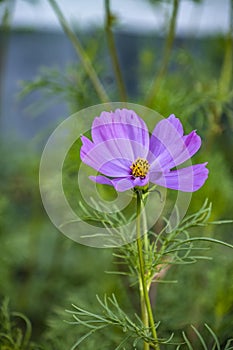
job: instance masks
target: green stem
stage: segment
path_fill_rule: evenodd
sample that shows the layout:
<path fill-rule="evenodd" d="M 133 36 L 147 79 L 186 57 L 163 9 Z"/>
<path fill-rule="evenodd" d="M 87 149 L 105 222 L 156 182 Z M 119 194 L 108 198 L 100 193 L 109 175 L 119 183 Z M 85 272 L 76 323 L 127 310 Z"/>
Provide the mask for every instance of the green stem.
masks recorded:
<path fill-rule="evenodd" d="M 2 89 L 3 85 L 2 82 L 4 78 L 5 69 L 5 65 L 7 53 L 8 46 L 10 35 L 11 23 L 14 11 L 16 0 L 11 0 L 13 1 L 7 2 L 1 6 L 3 6 L 3 13 L 0 24 L 1 39 L 0 44 L 0 53 L 1 51 L 0 58 L 0 105 L 1 107 Z M 4 10 L 4 6 L 5 4 L 5 8 Z"/>
<path fill-rule="evenodd" d="M 224 104 L 231 99 L 231 88 L 233 65 L 233 0 L 230 0 L 230 9 L 229 13 L 230 17 L 230 23 L 229 30 L 226 36 L 225 41 L 225 48 L 223 60 L 218 81 L 218 95 L 217 95 L 214 103 L 210 105 L 209 112 L 210 125 L 209 132 L 207 136 L 208 141 L 207 148 L 211 149 L 212 145 L 215 141 L 216 134 L 222 133 L 221 118 L 223 111 Z"/>
<path fill-rule="evenodd" d="M 225 49 L 223 61 L 218 82 L 218 95 L 214 104 L 211 105 L 209 109 L 210 121 L 210 125 L 209 132 L 207 136 L 208 142 L 207 147 L 208 151 L 212 146 L 215 141 L 216 134 L 221 134 L 222 132 L 221 117 L 223 112 L 224 104 L 230 101 L 231 97 L 231 88 L 233 65 L 233 0 L 231 2 L 230 20 L 230 28 L 225 40 Z"/>
<path fill-rule="evenodd" d="M 110 10 L 110 0 L 105 0 L 105 24 L 107 39 L 107 41 L 112 62 L 112 64 L 117 84 L 120 96 L 123 102 L 127 100 L 127 96 L 123 78 L 118 58 L 117 51 L 115 43 L 114 36 L 112 31 L 112 27 L 113 17 Z"/>
<path fill-rule="evenodd" d="M 136 223 L 137 243 L 138 255 L 139 259 L 140 281 L 139 285 L 140 287 L 140 298 L 142 315 L 142 319 L 146 328 L 149 324 L 155 342 L 154 346 L 155 350 L 161 350 L 158 343 L 158 339 L 155 325 L 151 305 L 149 295 L 149 290 L 148 292 L 149 287 L 147 284 L 145 276 L 145 271 L 143 251 L 141 236 L 141 192 L 137 191 L 137 216 Z M 144 341 L 144 350 L 149 350 L 149 344 Z"/>
<path fill-rule="evenodd" d="M 149 328 L 149 323 L 148 314 L 145 302 L 144 294 L 143 290 L 143 286 L 142 281 L 140 275 L 139 277 L 139 283 L 140 299 L 141 311 L 142 321 L 145 327 L 148 328 Z M 148 343 L 146 342 L 144 342 L 143 346 L 143 350 L 149 350 L 150 348 Z"/>
<path fill-rule="evenodd" d="M 230 21 L 230 26 L 229 31 L 227 35 L 226 40 L 225 53 L 223 63 L 219 80 L 219 89 L 220 97 L 223 98 L 229 92 L 230 84 L 232 79 L 233 61 L 233 0 L 231 0 Z"/>
<path fill-rule="evenodd" d="M 66 20 L 57 4 L 55 0 L 48 0 L 48 1 L 56 14 L 62 27 L 64 31 L 67 35 L 73 45 L 75 50 L 77 54 L 80 59 L 83 66 L 92 83 L 95 90 L 100 99 L 103 103 L 109 102 L 109 98 L 93 67 L 89 58 L 82 46 L 80 42 L 75 34 L 70 28 Z"/>
<path fill-rule="evenodd" d="M 165 43 L 164 50 L 162 58 L 161 65 L 158 72 L 155 77 L 145 102 L 146 106 L 150 107 L 153 106 L 155 99 L 160 87 L 167 70 L 168 67 L 174 40 L 175 36 L 176 24 L 177 17 L 179 5 L 179 0 L 173 0 L 173 8 L 169 26 L 168 34 Z"/>

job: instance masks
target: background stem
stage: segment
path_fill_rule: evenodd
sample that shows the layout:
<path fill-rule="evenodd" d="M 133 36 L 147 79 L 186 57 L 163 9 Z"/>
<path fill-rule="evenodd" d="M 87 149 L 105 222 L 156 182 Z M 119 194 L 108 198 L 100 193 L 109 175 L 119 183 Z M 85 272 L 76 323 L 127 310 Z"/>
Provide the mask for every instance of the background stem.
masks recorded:
<path fill-rule="evenodd" d="M 230 3 L 230 13 L 229 11 L 230 19 L 229 30 L 225 38 L 225 48 L 223 60 L 219 77 L 218 82 L 218 90 L 216 98 L 215 103 L 211 104 L 209 109 L 210 117 L 210 124 L 208 134 L 206 139 L 208 140 L 208 149 L 211 149 L 213 144 L 215 143 L 215 139 L 216 135 L 222 134 L 224 126 L 223 127 L 221 119 L 224 111 L 224 107 L 231 98 L 230 96 L 231 92 L 231 88 L 233 65 L 233 0 L 231 0 Z"/>
<path fill-rule="evenodd" d="M 11 23 L 15 6 L 16 0 L 10 0 L 12 1 L 8 1 L 5 5 L 5 7 L 3 10 L 2 18 L 0 18 L 0 31 L 1 35 L 0 46 L 0 106 L 2 105 L 2 101 L 1 100 L 3 95 L 2 90 L 4 77 L 5 65 L 7 54 L 9 38 L 10 38 Z M 0 13 L 1 15 L 1 11 L 0 9 Z"/>
<path fill-rule="evenodd" d="M 67 35 L 73 45 L 75 50 L 77 54 L 80 59 L 83 66 L 92 83 L 95 90 L 100 99 L 102 103 L 108 102 L 110 101 L 108 96 L 94 69 L 88 56 L 82 46 L 80 42 L 75 34 L 70 28 L 62 13 L 55 0 L 48 0 L 48 1 L 56 14 L 62 27 L 64 31 Z"/>
<path fill-rule="evenodd" d="M 173 0 L 173 8 L 171 18 L 170 20 L 168 34 L 165 43 L 164 50 L 162 58 L 160 67 L 155 77 L 151 87 L 149 90 L 148 95 L 145 102 L 146 106 L 150 107 L 153 106 L 154 102 L 155 99 L 162 82 L 165 75 L 168 67 L 174 40 L 175 36 L 176 24 L 177 17 L 179 5 L 179 0 Z"/>
<path fill-rule="evenodd" d="M 225 53 L 223 63 L 219 80 L 219 92 L 221 97 L 229 92 L 230 85 L 232 78 L 233 55 L 233 0 L 231 0 L 230 3 L 230 22 L 229 31 L 227 37 L 226 36 Z"/>
<path fill-rule="evenodd" d="M 107 40 L 110 56 L 111 56 L 112 64 L 119 92 L 120 97 L 122 101 L 126 101 L 127 100 L 127 96 L 123 78 L 118 58 L 114 37 L 112 30 L 112 24 L 114 19 L 110 9 L 110 0 L 105 0 L 105 25 Z"/>

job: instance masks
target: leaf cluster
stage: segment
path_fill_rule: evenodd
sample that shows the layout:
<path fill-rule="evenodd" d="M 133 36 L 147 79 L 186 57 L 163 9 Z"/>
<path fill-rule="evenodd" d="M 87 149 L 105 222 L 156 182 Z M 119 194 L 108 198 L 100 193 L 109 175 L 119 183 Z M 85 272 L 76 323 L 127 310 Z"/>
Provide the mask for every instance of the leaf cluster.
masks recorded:
<path fill-rule="evenodd" d="M 73 315 L 74 321 L 69 323 L 76 325 L 81 325 L 86 327 L 91 330 L 87 333 L 76 342 L 72 348 L 72 350 L 76 349 L 84 340 L 94 333 L 103 329 L 109 326 L 118 327 L 122 330 L 123 338 L 122 342 L 119 344 L 117 346 L 114 350 L 118 350 L 123 349 L 125 344 L 131 339 L 133 339 L 133 348 L 136 349 L 137 344 L 141 342 L 141 341 L 145 341 L 154 347 L 154 340 L 151 334 L 150 328 L 146 328 L 136 313 L 133 320 L 123 311 L 119 305 L 117 300 L 114 294 L 110 297 L 105 296 L 103 302 L 97 295 L 97 300 L 100 305 L 102 309 L 102 314 L 97 314 L 83 309 L 78 306 L 74 305 L 73 306 L 76 311 L 67 311 Z M 166 340 L 164 339 L 159 339 L 160 342 L 165 344 L 170 342 L 173 336 Z M 158 327 L 159 323 L 155 326 Z"/>
<path fill-rule="evenodd" d="M 146 277 L 149 285 L 153 282 L 164 282 L 163 277 L 167 269 L 172 265 L 189 264 L 195 263 L 199 260 L 204 259 L 211 260 L 211 257 L 199 253 L 210 249 L 208 247 L 204 247 L 199 243 L 203 241 L 221 244 L 231 247 L 231 245 L 205 236 L 195 237 L 191 237 L 189 232 L 192 227 L 204 227 L 208 225 L 227 223 L 232 221 L 219 221 L 209 222 L 209 218 L 211 213 L 212 204 L 206 200 L 200 210 L 184 218 L 176 228 L 170 231 L 169 228 L 169 223 L 165 217 L 164 220 L 164 228 L 158 233 L 149 230 L 149 242 L 147 242 L 142 238 L 145 260 Z M 113 254 L 118 259 L 117 264 L 123 264 L 128 270 L 121 271 L 116 273 L 123 274 L 127 274 L 136 281 L 139 272 L 138 257 L 136 242 L 130 244 L 124 245 L 117 250 L 119 251 Z"/>
<path fill-rule="evenodd" d="M 31 341 L 32 329 L 31 324 L 28 318 L 24 315 L 20 313 L 16 312 L 9 312 L 9 300 L 5 299 L 2 304 L 0 311 L 0 350 L 38 350 L 43 349 L 38 345 L 37 345 Z"/>
<path fill-rule="evenodd" d="M 133 350 L 140 348 L 142 342 L 145 341 L 153 348 L 155 348 L 155 344 L 149 327 L 145 327 L 140 318 L 135 313 L 133 319 L 126 314 L 119 305 L 114 293 L 110 298 L 105 295 L 103 301 L 97 296 L 98 303 L 101 308 L 101 313 L 95 313 L 82 308 L 76 305 L 72 305 L 74 310 L 67 310 L 68 313 L 72 315 L 73 321 L 68 321 L 69 324 L 82 327 L 88 330 L 75 343 L 70 350 L 75 350 L 86 340 L 97 332 L 100 332 L 108 327 L 115 327 L 120 329 L 122 333 L 122 341 L 113 350 L 127 349 L 125 346 L 131 344 Z M 199 342 L 198 349 L 201 350 L 233 350 L 233 339 L 228 339 L 224 347 L 222 347 L 218 338 L 214 331 L 205 323 L 205 330 L 208 330 L 207 334 L 203 335 L 200 332 L 195 326 L 191 325 L 191 328 L 197 339 L 196 343 Z M 181 336 L 177 335 L 174 339 L 174 333 L 172 333 L 168 339 L 158 339 L 159 344 L 163 345 L 163 349 L 186 350 L 194 350 L 190 336 L 192 335 L 187 336 L 186 332 L 182 331 Z M 209 336 L 211 336 L 211 348 L 209 348 Z M 159 328 L 159 323 L 157 323 L 155 328 Z"/>

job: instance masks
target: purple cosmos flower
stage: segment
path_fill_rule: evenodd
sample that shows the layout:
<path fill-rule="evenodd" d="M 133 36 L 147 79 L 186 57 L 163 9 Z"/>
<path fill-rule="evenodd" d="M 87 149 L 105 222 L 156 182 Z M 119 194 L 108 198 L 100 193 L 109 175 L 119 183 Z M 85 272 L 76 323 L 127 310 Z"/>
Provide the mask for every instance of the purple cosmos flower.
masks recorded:
<path fill-rule="evenodd" d="M 188 192 L 193 192 L 199 189 L 204 183 L 208 176 L 207 163 L 193 165 L 179 169 L 173 169 L 192 157 L 197 152 L 201 145 L 201 140 L 194 130 L 189 135 L 184 135 L 182 124 L 179 119 L 172 115 L 167 118 L 162 120 L 156 125 L 152 135 L 149 134 L 146 124 L 134 111 L 126 109 L 118 109 L 113 112 L 102 112 L 100 116 L 95 118 L 93 122 L 91 131 L 92 141 L 82 135 L 81 159 L 84 163 L 98 171 L 102 175 L 90 176 L 90 179 L 98 183 L 114 186 L 117 191 L 122 192 L 137 186 L 144 187 L 150 182 L 168 188 Z"/>

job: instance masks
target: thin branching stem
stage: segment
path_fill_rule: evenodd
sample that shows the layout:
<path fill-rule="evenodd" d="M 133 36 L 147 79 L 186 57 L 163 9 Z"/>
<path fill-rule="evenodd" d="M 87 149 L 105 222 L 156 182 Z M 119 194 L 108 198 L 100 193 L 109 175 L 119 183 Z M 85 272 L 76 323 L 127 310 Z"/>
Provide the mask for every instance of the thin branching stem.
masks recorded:
<path fill-rule="evenodd" d="M 233 249 L 233 245 L 230 244 L 223 241 L 218 240 L 213 238 L 205 237 L 193 237 L 195 238 L 191 238 L 184 240 L 183 240 L 174 245 L 174 247 L 177 247 L 183 245 L 187 243 L 198 241 L 204 241 L 219 244 L 229 248 Z"/>
<path fill-rule="evenodd" d="M 226 38 L 225 51 L 225 55 L 224 55 L 222 67 L 219 80 L 219 93 L 221 98 L 224 98 L 225 95 L 229 93 L 230 86 L 232 78 L 233 62 L 233 0 L 230 1 L 231 6 L 230 13 L 230 21 L 229 31 Z"/>
<path fill-rule="evenodd" d="M 109 102 L 109 98 L 101 82 L 98 77 L 86 52 L 83 48 L 78 38 L 75 34 L 71 29 L 65 18 L 62 13 L 55 0 L 48 0 L 56 15 L 64 31 L 73 45 L 76 52 L 81 61 L 82 64 L 88 76 L 91 81 L 96 92 L 99 97 L 101 102 L 104 103 Z"/>
<path fill-rule="evenodd" d="M 110 6 L 110 0 L 105 0 L 105 27 L 107 39 L 108 46 L 114 72 L 119 92 L 120 97 L 122 101 L 127 101 L 127 95 L 125 86 L 120 66 L 116 47 L 114 37 L 112 30 L 112 27 L 113 17 L 111 13 Z"/>
<path fill-rule="evenodd" d="M 162 82 L 168 68 L 170 58 L 174 40 L 175 36 L 176 26 L 177 17 L 179 5 L 179 0 L 173 0 L 173 8 L 171 17 L 169 25 L 169 28 L 167 36 L 164 47 L 164 50 L 162 58 L 160 67 L 153 81 L 151 88 L 150 88 L 145 102 L 146 106 L 151 107 L 154 103 L 157 94 Z"/>
<path fill-rule="evenodd" d="M 230 0 L 230 8 L 229 15 L 230 17 L 229 30 L 225 38 L 225 46 L 222 64 L 218 81 L 218 93 L 216 96 L 214 103 L 211 104 L 209 110 L 211 123 L 210 124 L 209 132 L 207 136 L 208 142 L 208 149 L 211 149 L 212 145 L 215 141 L 216 134 L 221 134 L 223 130 L 221 124 L 221 117 L 223 113 L 224 106 L 227 102 L 231 100 L 231 89 L 233 65 L 233 0 Z"/>
<path fill-rule="evenodd" d="M 141 205 L 142 201 L 141 198 L 141 194 L 138 190 L 137 195 L 137 211 L 136 226 L 138 257 L 139 261 L 140 277 L 140 291 L 140 295 L 142 314 L 143 321 L 145 326 L 147 327 L 149 323 L 153 337 L 155 341 L 155 349 L 160 350 L 155 324 L 152 311 L 146 280 L 145 275 L 145 266 L 144 261 L 142 244 L 141 235 Z M 144 350 L 149 350 L 149 345 L 144 342 Z M 145 311 L 146 308 L 146 313 Z"/>

